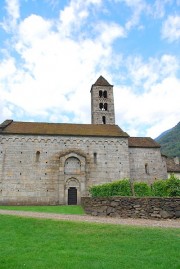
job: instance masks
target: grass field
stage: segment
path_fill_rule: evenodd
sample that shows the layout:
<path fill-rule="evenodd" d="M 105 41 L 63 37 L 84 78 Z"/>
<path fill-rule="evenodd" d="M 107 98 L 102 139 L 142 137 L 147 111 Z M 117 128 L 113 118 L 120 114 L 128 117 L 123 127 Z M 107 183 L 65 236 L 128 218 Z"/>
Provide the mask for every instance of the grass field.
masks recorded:
<path fill-rule="evenodd" d="M 67 205 L 69 206 L 65 206 L 61 205 L 63 206 L 0 206 L 0 209 L 9 210 L 19 210 L 24 211 L 41 212 L 51 213 L 64 214 L 74 214 L 83 215 L 84 213 L 84 211 L 82 207 L 80 206 L 73 206 Z"/>
<path fill-rule="evenodd" d="M 63 221 L 46 220 L 0 215 L 0 269 L 20 269 L 24 268 L 33 269 L 99 269 L 111 269 L 115 268 L 120 269 L 176 269 L 180 268 L 180 229 L 160 228 L 142 228 L 117 225 L 97 224 L 80 223 Z"/>

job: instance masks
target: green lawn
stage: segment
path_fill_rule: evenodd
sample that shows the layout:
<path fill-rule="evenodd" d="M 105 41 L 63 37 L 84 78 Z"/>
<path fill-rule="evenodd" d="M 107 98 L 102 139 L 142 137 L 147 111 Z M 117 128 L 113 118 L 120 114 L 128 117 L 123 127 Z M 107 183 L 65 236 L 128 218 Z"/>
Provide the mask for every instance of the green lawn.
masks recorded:
<path fill-rule="evenodd" d="M 24 211 L 41 212 L 51 213 L 66 214 L 74 214 L 83 215 L 84 213 L 84 211 L 82 207 L 80 206 L 72 206 L 68 205 L 70 206 L 0 206 L 0 209 L 9 210 L 17 210 Z"/>
<path fill-rule="evenodd" d="M 23 269 L 21 268 L 35 269 L 101 269 L 105 268 L 110 269 L 116 268 L 119 269 L 171 269 L 180 268 L 180 229 L 160 228 L 142 228 L 117 225 L 97 224 L 81 223 L 62 221 L 47 220 L 0 215 L 0 269 Z"/>

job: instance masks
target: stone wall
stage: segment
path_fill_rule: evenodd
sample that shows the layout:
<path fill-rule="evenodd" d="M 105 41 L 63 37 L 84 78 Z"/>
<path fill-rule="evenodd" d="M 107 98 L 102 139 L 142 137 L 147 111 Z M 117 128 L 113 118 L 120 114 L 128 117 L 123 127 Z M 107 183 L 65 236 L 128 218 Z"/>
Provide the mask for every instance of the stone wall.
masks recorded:
<path fill-rule="evenodd" d="M 161 152 L 160 152 L 159 148 L 131 148 L 130 146 L 129 150 L 130 170 L 130 175 L 131 179 L 134 179 L 138 181 L 142 181 L 151 184 L 153 183 L 155 179 L 167 179 L 167 169 L 166 164 L 163 160 L 161 156 Z M 147 169 L 144 167 L 147 166 Z"/>
<path fill-rule="evenodd" d="M 80 197 L 88 195 L 88 191 L 89 187 L 95 184 L 101 184 L 105 183 L 129 176 L 129 160 L 128 143 L 127 138 L 83 137 L 34 135 L 5 135 L 0 135 L 0 204 L 67 204 L 67 189 L 70 187 L 76 187 L 78 192 L 78 200 L 80 204 Z M 77 164 L 72 163 L 73 160 L 77 160 Z M 70 167 L 70 161 L 72 165 L 76 167 Z M 79 161 L 79 169 L 77 167 Z"/>
<path fill-rule="evenodd" d="M 95 216 L 107 216 L 111 217 L 134 218 L 158 219 L 176 218 L 180 218 L 180 197 L 174 198 L 145 198 L 123 197 L 97 198 L 82 197 L 81 200 L 82 205 L 86 213 Z"/>

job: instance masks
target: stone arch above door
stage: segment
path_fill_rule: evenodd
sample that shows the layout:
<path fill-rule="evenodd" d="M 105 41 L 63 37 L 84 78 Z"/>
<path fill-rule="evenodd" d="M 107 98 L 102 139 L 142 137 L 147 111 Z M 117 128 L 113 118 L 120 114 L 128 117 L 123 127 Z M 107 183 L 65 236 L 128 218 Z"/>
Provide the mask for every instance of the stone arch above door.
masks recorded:
<path fill-rule="evenodd" d="M 73 187 L 80 188 L 80 184 L 79 180 L 73 177 L 71 178 L 69 178 L 66 182 L 65 187 L 66 189 L 70 187 Z"/>
<path fill-rule="evenodd" d="M 81 172 L 81 163 L 79 159 L 76 157 L 72 156 L 70 157 L 65 160 L 64 167 L 64 173 L 67 174 L 80 174 Z"/>
<path fill-rule="evenodd" d="M 60 172 L 61 172 L 68 175 L 69 174 L 73 175 L 80 174 L 84 174 L 86 170 L 86 161 L 85 157 L 79 154 L 74 152 L 70 152 L 70 153 L 65 154 L 62 156 L 60 156 Z"/>

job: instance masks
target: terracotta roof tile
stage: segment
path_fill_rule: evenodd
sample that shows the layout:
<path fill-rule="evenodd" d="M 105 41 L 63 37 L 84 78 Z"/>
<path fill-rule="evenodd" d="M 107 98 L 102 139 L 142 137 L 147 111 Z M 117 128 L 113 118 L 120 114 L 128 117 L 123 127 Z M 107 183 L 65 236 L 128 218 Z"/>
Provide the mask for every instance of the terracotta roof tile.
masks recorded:
<path fill-rule="evenodd" d="M 121 129 L 118 125 L 105 125 L 101 124 L 97 125 L 93 124 L 76 124 L 54 123 L 49 123 L 27 122 L 20 122 L 12 121 L 7 127 L 1 128 L 0 129 L 0 133 L 3 134 L 24 134 L 41 135 L 60 135 L 69 136 L 67 135 L 74 136 L 89 136 L 120 137 L 128 137 L 128 134 Z M 1 124 L 4 126 L 4 123 Z"/>
<path fill-rule="evenodd" d="M 151 138 L 149 137 L 130 137 L 128 138 L 129 146 L 130 147 L 134 147 L 149 148 L 160 148 L 160 145 Z"/>

